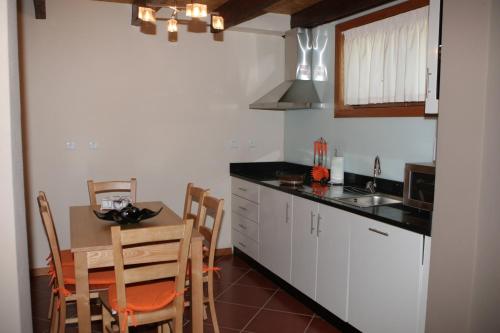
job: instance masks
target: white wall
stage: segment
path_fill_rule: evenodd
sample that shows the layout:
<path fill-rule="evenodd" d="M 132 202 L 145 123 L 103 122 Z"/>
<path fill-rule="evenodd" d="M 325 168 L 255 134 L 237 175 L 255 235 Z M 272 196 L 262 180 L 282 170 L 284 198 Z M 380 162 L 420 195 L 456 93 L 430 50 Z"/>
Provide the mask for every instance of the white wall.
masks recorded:
<path fill-rule="evenodd" d="M 427 332 L 433 333 L 450 332 L 500 332 L 500 318 L 497 313 L 500 307 L 500 243 L 498 239 L 500 232 L 499 208 L 500 204 L 499 150 L 500 144 L 500 98 L 498 92 L 500 81 L 500 3 L 496 0 L 480 0 L 472 2 L 465 0 L 444 0 L 442 71 L 437 169 L 436 180 L 436 198 L 433 217 L 432 244 L 427 315 Z"/>
<path fill-rule="evenodd" d="M 21 136 L 21 124 L 18 61 L 17 38 L 16 0 L 0 1 L 0 161 L 0 241 L 2 252 L 0 259 L 0 266 L 2 270 L 0 281 L 0 292 L 2 299 L 0 303 L 0 319 L 2 332 L 28 332 L 32 331 L 27 242 L 24 200 L 23 170 Z"/>
<path fill-rule="evenodd" d="M 435 138 L 436 120 L 430 120 L 421 118 L 333 118 L 334 93 L 334 84 L 335 24 L 351 18 L 347 18 L 340 21 L 329 23 L 316 28 L 319 33 L 327 33 L 329 45 L 326 50 L 324 58 L 328 74 L 328 82 L 315 82 L 319 96 L 325 106 L 323 110 L 287 111 L 285 115 L 285 160 L 311 165 L 313 161 L 313 141 L 323 136 L 329 144 L 330 157 L 334 147 L 345 157 L 345 171 L 367 175 L 373 175 L 373 162 L 376 155 L 380 155 L 382 170 L 381 178 L 385 178 L 402 181 L 404 177 L 404 163 L 409 162 L 429 162 L 433 160 L 433 155 Z"/>
<path fill-rule="evenodd" d="M 45 190 L 53 209 L 62 247 L 69 247 L 68 206 L 88 204 L 86 179 L 123 179 L 135 176 L 138 180 L 138 201 L 161 200 L 181 214 L 187 181 L 211 189 L 213 195 L 226 198 L 225 208 L 230 207 L 229 162 L 234 161 L 275 160 L 283 159 L 283 117 L 282 113 L 256 112 L 248 109 L 248 104 L 283 79 L 283 41 L 281 37 L 233 32 L 226 32 L 224 42 L 214 42 L 211 34 L 179 31 L 177 43 L 169 43 L 162 23 L 156 36 L 142 34 L 130 24 L 130 5 L 93 1 L 77 0 L 73 1 L 53 0 L 47 2 L 47 20 L 34 20 L 32 0 L 23 0 L 22 35 L 25 104 L 29 178 L 31 263 L 32 267 L 42 267 L 48 250 L 35 202 L 37 190 Z M 225 214 L 218 247 L 230 247 L 230 214 Z M 77 146 L 75 151 L 65 150 L 65 140 L 75 141 Z M 98 149 L 94 151 L 88 149 L 88 141 L 97 141 Z M 254 140 L 256 148 L 248 148 L 248 140 Z M 238 149 L 231 148 L 231 140 L 237 141 Z"/>

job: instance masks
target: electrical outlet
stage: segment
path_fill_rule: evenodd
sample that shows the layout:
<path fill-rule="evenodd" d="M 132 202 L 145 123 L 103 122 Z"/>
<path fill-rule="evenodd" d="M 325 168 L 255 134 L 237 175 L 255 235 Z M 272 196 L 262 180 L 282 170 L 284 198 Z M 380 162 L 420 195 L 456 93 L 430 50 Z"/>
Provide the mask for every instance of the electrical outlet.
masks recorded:
<path fill-rule="evenodd" d="M 97 142 L 93 141 L 90 141 L 88 144 L 89 151 L 90 150 L 97 150 L 98 146 Z"/>
<path fill-rule="evenodd" d="M 69 141 L 69 140 L 65 142 L 65 146 L 66 150 L 76 150 L 76 143 L 73 141 Z"/>

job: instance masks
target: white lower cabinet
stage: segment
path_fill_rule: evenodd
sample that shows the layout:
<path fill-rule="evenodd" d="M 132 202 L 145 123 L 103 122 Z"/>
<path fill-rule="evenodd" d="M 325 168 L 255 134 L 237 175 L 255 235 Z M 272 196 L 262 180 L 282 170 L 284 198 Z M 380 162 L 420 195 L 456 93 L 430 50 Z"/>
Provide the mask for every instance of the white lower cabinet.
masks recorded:
<path fill-rule="evenodd" d="M 419 297 L 423 267 L 423 236 L 419 234 L 405 230 L 359 216 L 353 214 L 354 218 L 351 222 L 350 261 L 348 311 L 348 320 L 350 324 L 363 332 L 370 333 L 408 333 L 417 332 L 420 326 L 419 319 Z"/>
<path fill-rule="evenodd" d="M 259 237 L 259 262 L 285 281 L 290 282 L 291 262 L 291 235 L 293 215 L 292 217 L 292 195 L 265 187 L 261 186 L 260 191 Z"/>
<path fill-rule="evenodd" d="M 292 257 L 292 275 L 291 284 L 296 288 L 345 321 L 347 320 L 348 267 L 349 253 L 349 242 L 350 214 L 338 209 L 298 197 L 293 197 L 293 204 Z"/>
<path fill-rule="evenodd" d="M 262 186 L 255 192 L 252 186 L 239 180 L 236 184 L 241 194 L 252 193 L 253 197 L 236 197 L 233 203 L 233 243 L 237 247 L 335 315 L 365 333 L 424 333 L 426 301 L 431 238 L 336 208 Z M 258 198 L 258 203 L 248 198 Z"/>
<path fill-rule="evenodd" d="M 347 303 L 348 299 L 349 254 L 350 230 L 352 217 L 356 215 L 336 208 L 324 205 L 320 205 L 319 212 L 318 235 L 318 258 L 316 296 L 316 301 L 331 312 L 344 321 L 348 321 Z"/>
<path fill-rule="evenodd" d="M 298 197 L 293 197 L 293 214 L 292 245 L 292 263 L 291 284 L 303 293 L 312 299 L 316 299 L 316 284 L 317 258 L 318 247 L 317 224 L 319 205 L 318 203 Z"/>

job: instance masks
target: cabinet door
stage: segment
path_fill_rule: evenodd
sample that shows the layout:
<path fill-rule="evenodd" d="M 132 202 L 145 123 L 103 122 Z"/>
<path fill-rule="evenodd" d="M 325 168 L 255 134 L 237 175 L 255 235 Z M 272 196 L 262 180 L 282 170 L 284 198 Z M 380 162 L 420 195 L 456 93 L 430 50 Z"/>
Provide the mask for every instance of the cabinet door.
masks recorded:
<path fill-rule="evenodd" d="M 347 318 L 348 275 L 349 267 L 349 252 L 350 224 L 352 219 L 356 215 L 325 205 L 319 205 L 319 215 L 317 228 L 318 236 L 317 282 L 316 292 L 317 296 L 316 301 L 321 305 L 346 322 Z"/>
<path fill-rule="evenodd" d="M 441 0 L 430 0 L 429 5 L 428 36 L 427 73 L 427 80 L 426 85 L 427 89 L 426 93 L 425 110 L 426 114 L 438 114 L 438 94 L 439 84 L 438 80 L 439 70 L 440 36 L 440 6 Z"/>
<path fill-rule="evenodd" d="M 316 284 L 317 236 L 316 228 L 317 222 L 317 216 L 319 204 L 299 197 L 293 197 L 292 252 L 292 262 L 291 283 L 296 288 L 312 299 L 315 299 L 316 293 Z"/>
<path fill-rule="evenodd" d="M 416 332 L 418 327 L 419 282 L 421 277 L 423 236 L 415 233 L 361 217 L 356 215 L 357 222 L 351 224 L 349 295 L 348 321 L 356 328 L 367 333 L 398 333 L 402 332 L 409 333 Z"/>
<path fill-rule="evenodd" d="M 260 200 L 259 233 L 259 245 L 260 247 L 259 256 L 261 263 L 284 280 L 290 283 L 291 259 L 291 227 L 293 218 L 292 215 L 292 195 L 265 187 L 261 187 Z"/>

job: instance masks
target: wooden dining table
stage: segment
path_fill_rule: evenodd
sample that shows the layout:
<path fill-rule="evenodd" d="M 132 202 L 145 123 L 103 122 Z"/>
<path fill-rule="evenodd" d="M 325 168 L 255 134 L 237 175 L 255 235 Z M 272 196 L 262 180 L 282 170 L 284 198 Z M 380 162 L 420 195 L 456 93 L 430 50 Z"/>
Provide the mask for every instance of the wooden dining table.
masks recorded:
<path fill-rule="evenodd" d="M 75 265 L 76 291 L 78 327 L 79 333 L 91 333 L 90 299 L 88 277 L 89 270 L 108 267 L 113 267 L 112 245 L 110 228 L 117 223 L 102 220 L 96 217 L 93 210 L 98 210 L 99 206 L 71 206 L 70 211 L 70 228 L 71 250 L 74 255 Z M 203 332 L 203 298 L 202 245 L 203 237 L 197 230 L 193 230 L 191 241 L 190 257 L 191 261 L 191 297 L 192 325 L 193 332 L 199 333 Z M 156 211 L 162 208 L 161 214 L 137 224 L 123 226 L 123 228 L 136 228 L 182 224 L 183 220 L 162 202 L 144 202 L 134 204 L 140 208 L 146 208 Z"/>

